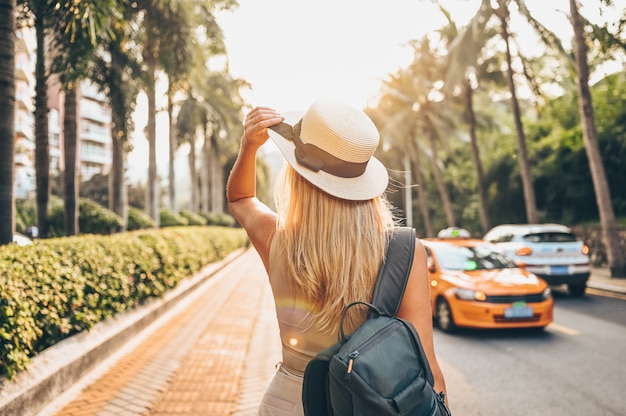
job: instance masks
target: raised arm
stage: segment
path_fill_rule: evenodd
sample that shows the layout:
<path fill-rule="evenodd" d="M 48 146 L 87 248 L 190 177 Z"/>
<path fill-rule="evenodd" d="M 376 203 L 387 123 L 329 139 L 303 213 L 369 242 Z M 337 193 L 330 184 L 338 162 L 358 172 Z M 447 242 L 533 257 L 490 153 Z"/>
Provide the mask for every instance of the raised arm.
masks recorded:
<path fill-rule="evenodd" d="M 265 107 L 257 107 L 247 115 L 239 153 L 229 177 L 227 185 L 227 197 L 231 213 L 246 231 L 253 245 L 259 254 L 267 271 L 269 258 L 269 247 L 276 225 L 276 214 L 267 206 L 256 198 L 256 158 L 258 150 L 269 138 L 267 128 L 282 121 L 283 117 L 273 109 Z"/>

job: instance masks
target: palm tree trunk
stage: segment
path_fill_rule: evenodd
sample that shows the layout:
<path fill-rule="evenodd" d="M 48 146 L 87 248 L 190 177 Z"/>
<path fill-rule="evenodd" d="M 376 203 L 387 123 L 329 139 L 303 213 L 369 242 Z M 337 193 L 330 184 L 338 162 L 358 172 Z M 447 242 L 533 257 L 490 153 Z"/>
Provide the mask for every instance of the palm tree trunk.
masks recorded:
<path fill-rule="evenodd" d="M 409 149 L 413 162 L 414 170 L 413 168 L 414 180 L 417 185 L 418 202 L 423 222 L 425 234 L 426 237 L 434 237 L 435 235 L 433 229 L 432 223 L 428 208 L 428 203 L 425 189 L 423 185 L 425 183 L 423 178 L 421 164 L 421 159 L 419 150 L 414 143 L 410 143 Z"/>
<path fill-rule="evenodd" d="M 0 245 L 11 243 L 13 239 L 15 206 L 13 187 L 14 175 L 14 167 L 15 99 L 16 92 L 15 83 L 15 14 L 16 4 L 15 0 L 0 0 L 0 9 L 5 17 L 0 23 L 0 56 L 4 57 L 0 61 L 0 108 L 0 154 L 2 158 L 0 165 Z"/>
<path fill-rule="evenodd" d="M 37 45 L 35 73 L 36 79 L 35 114 L 35 155 L 36 189 L 37 221 L 38 233 L 40 238 L 47 238 L 49 228 L 48 213 L 48 207 L 50 191 L 50 162 L 48 117 L 47 78 L 45 60 L 45 33 L 43 12 L 38 11 L 35 18 L 36 40 Z M 38 5 L 43 6 L 43 2 L 39 2 Z"/>
<path fill-rule="evenodd" d="M 109 179 L 109 209 L 119 215 L 123 219 L 122 231 L 127 230 L 128 214 L 128 198 L 124 175 L 126 154 L 124 148 L 125 139 L 124 138 L 125 134 L 117 127 L 115 122 L 112 128 L 112 164 Z M 111 113 L 115 113 L 114 109 Z M 114 119 L 118 117 L 113 116 Z"/>
<path fill-rule="evenodd" d="M 513 75 L 508 28 L 508 21 L 509 17 L 508 8 L 505 1 L 500 0 L 500 11 L 499 15 L 501 22 L 501 34 L 506 46 L 507 78 L 511 95 L 511 102 L 518 142 L 518 158 L 523 189 L 527 218 L 528 223 L 537 223 L 538 219 L 535 196 L 528 158 L 525 138 L 521 118 L 521 114 L 516 94 L 516 90 Z"/>
<path fill-rule="evenodd" d="M 404 199 L 406 222 L 406 226 L 413 227 L 413 212 L 412 201 L 411 170 L 410 155 L 407 151 L 404 156 L 404 176 L 405 174 L 404 183 Z"/>
<path fill-rule="evenodd" d="M 202 149 L 202 158 L 200 174 L 200 178 L 201 210 L 205 212 L 210 212 L 210 171 L 212 167 L 211 162 L 211 136 L 209 133 L 209 127 L 205 126 L 205 131 Z"/>
<path fill-rule="evenodd" d="M 441 170 L 439 167 L 437 156 L 437 140 L 435 131 L 432 125 L 429 130 L 429 140 L 432 154 L 431 157 L 431 166 L 433 174 L 442 202 L 447 224 L 450 228 L 456 226 L 456 221 L 448 191 L 445 184 Z"/>
<path fill-rule="evenodd" d="M 78 200 L 77 159 L 78 139 L 77 107 L 78 91 L 74 85 L 65 87 L 64 118 L 63 124 L 64 128 L 64 159 L 65 163 L 64 170 L 64 227 L 66 236 L 78 235 L 79 231 L 78 220 Z"/>
<path fill-rule="evenodd" d="M 111 133 L 112 135 L 112 162 L 111 171 L 109 177 L 109 208 L 114 212 L 122 217 L 123 222 L 122 231 L 127 230 L 128 214 L 128 195 L 125 180 L 125 176 L 126 156 L 125 145 L 128 139 L 126 117 L 126 95 L 122 88 L 113 88 L 122 85 L 122 76 L 117 69 L 121 66 L 117 61 L 117 53 L 111 52 L 111 77 L 113 81 L 109 87 L 109 102 L 111 103 L 112 117 Z M 110 49 L 114 49 L 113 44 Z"/>
<path fill-rule="evenodd" d="M 148 215 L 154 220 L 157 227 L 159 223 L 158 200 L 157 166 L 156 161 L 156 104 L 155 79 L 155 72 L 151 68 L 147 87 L 148 110 L 147 136 L 149 148 L 147 195 L 147 205 Z"/>
<path fill-rule="evenodd" d="M 479 213 L 481 224 L 483 234 L 487 232 L 490 227 L 488 215 L 487 202 L 483 166 L 480 158 L 476 133 L 476 120 L 473 105 L 473 90 L 468 80 L 465 80 L 465 86 L 466 108 L 469 127 L 471 152 L 473 161 L 476 168 L 478 193 L 479 199 Z"/>
<path fill-rule="evenodd" d="M 198 183 L 196 163 L 196 136 L 194 135 L 190 137 L 190 150 L 188 158 L 189 162 L 190 178 L 191 185 L 190 192 L 190 210 L 193 212 L 198 212 Z"/>
<path fill-rule="evenodd" d="M 173 94 L 171 86 L 168 90 L 168 109 L 169 131 L 169 149 L 168 172 L 169 207 L 172 212 L 177 212 L 176 197 L 176 192 L 175 159 L 177 146 L 176 127 L 174 122 L 173 109 L 174 111 Z"/>
<path fill-rule="evenodd" d="M 149 29 L 144 45 L 144 52 L 143 56 L 147 67 L 146 80 L 146 91 L 148 103 L 148 113 L 147 130 L 146 134 L 149 148 L 148 161 L 148 177 L 146 201 L 146 207 L 148 215 L 152 218 L 155 223 L 156 227 L 159 227 L 158 192 L 157 166 L 156 159 L 156 91 L 155 91 L 157 59 L 155 54 L 153 34 Z"/>
<path fill-rule="evenodd" d="M 215 132 L 211 137 L 211 148 L 210 157 L 211 173 L 210 177 L 211 185 L 211 212 L 216 213 L 221 213 L 225 212 L 225 191 L 224 170 L 220 160 L 220 156 L 219 154 L 220 150 L 216 138 Z"/>
<path fill-rule="evenodd" d="M 603 233 L 604 242 L 606 246 L 608 262 L 612 277 L 626 277 L 626 260 L 621 248 L 618 234 L 616 221 L 611 202 L 610 192 L 599 148 L 596 132 L 591 95 L 588 83 L 589 78 L 586 47 L 583 31 L 583 23 L 576 4 L 576 0 L 570 0 L 570 10 L 572 23 L 574 31 L 575 53 L 578 75 L 579 111 L 583 126 L 583 138 L 588 159 L 598 207 Z"/>

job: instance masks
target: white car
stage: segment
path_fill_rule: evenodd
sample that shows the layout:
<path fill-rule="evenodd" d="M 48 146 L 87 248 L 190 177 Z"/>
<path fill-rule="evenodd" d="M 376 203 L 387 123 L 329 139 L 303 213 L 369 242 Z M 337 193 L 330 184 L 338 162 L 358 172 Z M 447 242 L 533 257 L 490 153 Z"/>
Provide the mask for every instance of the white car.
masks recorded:
<path fill-rule="evenodd" d="M 19 246 L 23 246 L 30 245 L 32 244 L 32 240 L 26 236 L 22 234 L 15 232 L 13 235 L 13 243 L 14 243 Z"/>
<path fill-rule="evenodd" d="M 566 284 L 571 296 L 582 296 L 585 292 L 587 281 L 590 275 L 589 247 L 565 225 L 547 223 L 545 224 L 505 224 L 494 227 L 484 235 L 483 239 L 495 244 L 501 252 L 512 258 L 517 264 L 525 266 L 527 270 L 542 278 L 550 285 L 559 285 Z"/>

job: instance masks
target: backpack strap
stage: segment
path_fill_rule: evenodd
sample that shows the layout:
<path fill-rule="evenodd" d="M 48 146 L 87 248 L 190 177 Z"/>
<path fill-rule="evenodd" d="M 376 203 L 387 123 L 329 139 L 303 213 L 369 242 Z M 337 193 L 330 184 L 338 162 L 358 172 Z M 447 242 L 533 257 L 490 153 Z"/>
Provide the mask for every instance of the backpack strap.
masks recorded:
<path fill-rule="evenodd" d="M 379 309 L 382 314 L 390 316 L 396 316 L 406 287 L 414 256 L 416 236 L 415 229 L 411 227 L 395 227 L 387 249 L 385 260 L 381 266 L 375 287 L 372 299 L 372 303 Z"/>

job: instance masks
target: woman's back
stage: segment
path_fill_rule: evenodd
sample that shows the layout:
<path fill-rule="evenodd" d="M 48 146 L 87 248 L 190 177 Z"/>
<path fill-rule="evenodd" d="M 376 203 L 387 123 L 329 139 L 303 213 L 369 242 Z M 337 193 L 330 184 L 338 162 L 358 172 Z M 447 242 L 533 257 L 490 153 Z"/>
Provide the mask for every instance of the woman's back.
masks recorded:
<path fill-rule="evenodd" d="M 302 376 L 307 363 L 318 353 L 338 340 L 336 334 L 323 333 L 316 328 L 311 304 L 295 293 L 293 280 L 289 275 L 284 251 L 277 248 L 276 237 L 270 247 L 270 259 L 269 278 L 275 302 L 276 312 L 281 338 L 283 358 L 283 365 L 286 369 L 294 374 Z"/>

